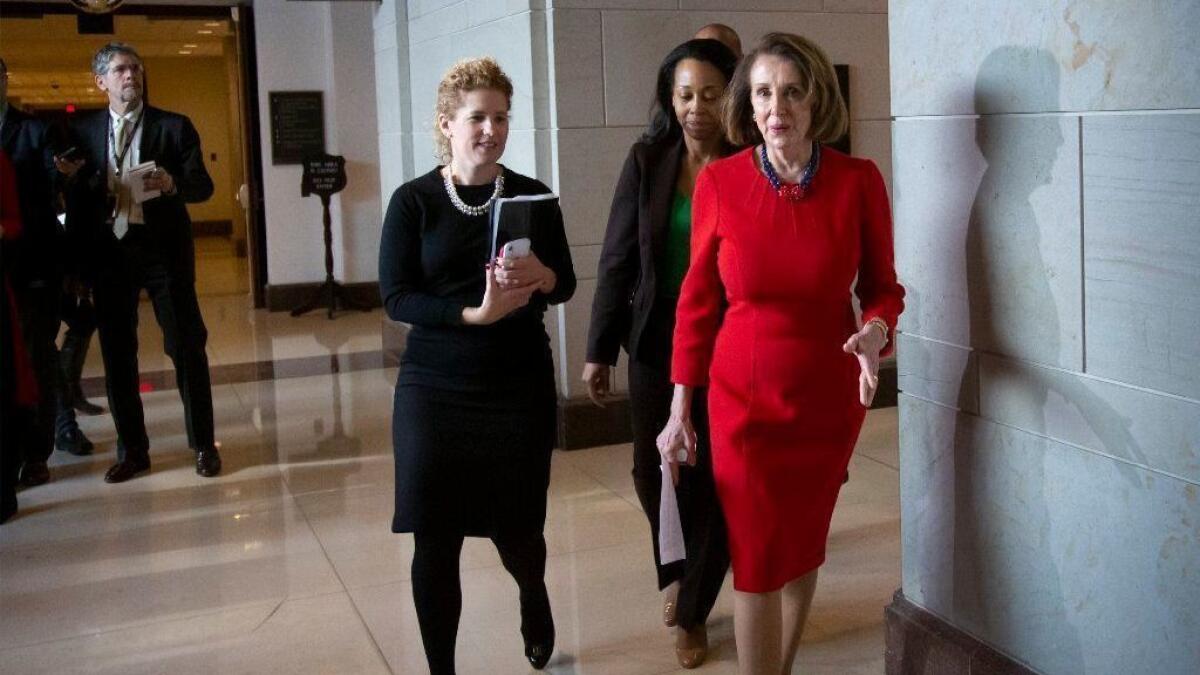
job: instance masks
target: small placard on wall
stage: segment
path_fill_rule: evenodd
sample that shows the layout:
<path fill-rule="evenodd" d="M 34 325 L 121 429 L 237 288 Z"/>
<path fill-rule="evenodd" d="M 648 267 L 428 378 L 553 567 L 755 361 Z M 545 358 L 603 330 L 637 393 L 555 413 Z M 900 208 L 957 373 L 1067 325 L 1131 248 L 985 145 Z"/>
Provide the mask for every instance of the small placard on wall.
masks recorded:
<path fill-rule="evenodd" d="M 323 107 L 323 91 L 289 91 L 285 92 L 269 92 L 269 101 L 271 125 L 272 165 L 302 164 L 306 157 L 325 153 L 325 137 Z"/>

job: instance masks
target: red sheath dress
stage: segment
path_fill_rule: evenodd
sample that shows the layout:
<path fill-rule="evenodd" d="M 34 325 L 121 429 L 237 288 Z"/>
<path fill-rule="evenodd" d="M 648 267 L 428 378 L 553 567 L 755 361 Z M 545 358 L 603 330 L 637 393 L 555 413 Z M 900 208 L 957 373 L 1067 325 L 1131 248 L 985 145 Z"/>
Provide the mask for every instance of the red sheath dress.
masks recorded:
<path fill-rule="evenodd" d="M 797 203 L 778 196 L 756 165 L 753 148 L 712 163 L 699 174 L 693 198 L 691 262 L 678 302 L 672 369 L 673 382 L 696 387 L 707 385 L 715 482 L 727 524 L 735 589 L 747 592 L 773 591 L 822 565 L 833 507 L 865 414 L 858 395 L 859 366 L 855 357 L 842 351 L 843 343 L 858 330 L 850 295 L 855 278 L 864 321 L 880 316 L 892 330 L 903 307 L 904 289 L 896 282 L 890 209 L 882 177 L 873 163 L 822 147 L 821 164 L 807 196 Z"/>

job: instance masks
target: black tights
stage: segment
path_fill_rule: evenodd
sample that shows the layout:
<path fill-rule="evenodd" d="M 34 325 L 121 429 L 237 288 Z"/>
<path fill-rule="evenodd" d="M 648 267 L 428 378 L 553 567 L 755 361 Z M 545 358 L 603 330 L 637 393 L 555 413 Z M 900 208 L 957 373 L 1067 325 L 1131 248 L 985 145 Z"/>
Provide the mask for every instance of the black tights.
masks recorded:
<path fill-rule="evenodd" d="M 464 536 L 450 534 L 416 533 L 412 573 L 413 596 L 423 643 L 431 675 L 453 675 L 455 671 L 455 647 L 462 604 L 459 563 Z M 521 611 L 521 634 L 526 643 L 553 642 L 554 630 L 544 578 L 546 561 L 546 545 L 543 535 L 539 532 L 526 535 L 497 537 L 493 540 L 505 568 L 514 578 L 519 588 Z"/>

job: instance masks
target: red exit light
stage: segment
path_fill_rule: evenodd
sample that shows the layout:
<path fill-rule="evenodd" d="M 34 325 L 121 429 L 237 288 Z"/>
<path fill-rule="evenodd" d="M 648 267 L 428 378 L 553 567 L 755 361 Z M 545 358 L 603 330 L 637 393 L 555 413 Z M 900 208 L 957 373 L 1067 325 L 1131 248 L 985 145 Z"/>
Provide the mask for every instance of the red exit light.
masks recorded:
<path fill-rule="evenodd" d="M 66 113 L 71 114 L 76 113 L 76 108 L 75 104 L 68 103 L 65 108 Z"/>

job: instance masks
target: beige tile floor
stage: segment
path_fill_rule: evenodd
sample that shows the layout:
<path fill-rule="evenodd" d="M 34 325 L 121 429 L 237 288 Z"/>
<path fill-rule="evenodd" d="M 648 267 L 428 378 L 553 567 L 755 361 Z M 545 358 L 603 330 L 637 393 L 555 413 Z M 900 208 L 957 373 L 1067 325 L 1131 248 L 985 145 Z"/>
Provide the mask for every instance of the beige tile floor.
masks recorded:
<path fill-rule="evenodd" d="M 108 415 L 80 420 L 98 448 L 91 459 L 54 454 L 52 483 L 20 493 L 22 514 L 0 529 L 0 673 L 426 673 L 409 586 L 412 537 L 390 534 L 392 475 L 390 436 L 393 369 L 218 386 L 214 388 L 215 412 L 226 468 L 218 479 L 201 479 L 193 472 L 176 391 L 157 391 L 144 395 L 154 466 L 151 474 L 121 485 L 105 485 L 100 476 L 113 459 L 114 435 Z M 670 632 L 660 625 L 648 532 L 629 477 L 630 447 L 619 445 L 554 454 L 546 535 L 550 554 L 547 577 L 558 633 L 558 649 L 547 672 L 563 675 L 677 673 Z M 899 514 L 895 408 L 870 412 L 834 518 L 829 547 L 797 673 L 851 675 L 883 672 L 883 611 L 899 581 Z M 379 348 L 379 313 L 347 315 L 336 320 L 254 312 L 243 295 L 204 296 L 214 363 L 229 363 Z M 469 540 L 462 557 L 464 606 L 457 661 L 462 675 L 526 673 L 518 634 L 516 588 L 487 540 Z M 699 673 L 735 673 L 730 586 L 726 584 L 710 622 L 711 658 Z M 143 327 L 143 368 L 156 329 Z"/>

